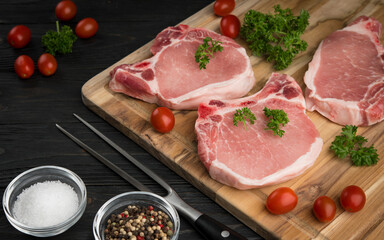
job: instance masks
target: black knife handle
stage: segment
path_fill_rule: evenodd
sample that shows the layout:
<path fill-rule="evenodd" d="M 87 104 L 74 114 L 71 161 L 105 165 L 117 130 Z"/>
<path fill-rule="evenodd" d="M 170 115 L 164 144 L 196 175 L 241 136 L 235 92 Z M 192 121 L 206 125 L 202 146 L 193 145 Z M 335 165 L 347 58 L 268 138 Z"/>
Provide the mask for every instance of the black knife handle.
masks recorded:
<path fill-rule="evenodd" d="M 238 233 L 230 228 L 219 222 L 205 214 L 202 214 L 194 223 L 197 230 L 208 240 L 246 240 L 246 238 L 242 236 Z"/>

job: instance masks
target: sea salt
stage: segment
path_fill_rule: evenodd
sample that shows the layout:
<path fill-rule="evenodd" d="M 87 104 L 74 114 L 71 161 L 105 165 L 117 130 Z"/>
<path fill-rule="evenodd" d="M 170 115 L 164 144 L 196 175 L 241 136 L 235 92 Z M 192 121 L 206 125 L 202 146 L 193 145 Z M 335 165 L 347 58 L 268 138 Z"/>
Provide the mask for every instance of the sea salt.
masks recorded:
<path fill-rule="evenodd" d="M 58 224 L 70 218 L 78 209 L 79 203 L 77 195 L 73 188 L 67 184 L 60 181 L 47 181 L 36 183 L 25 189 L 18 195 L 13 208 L 13 214 L 16 220 L 30 227 L 46 227 Z"/>

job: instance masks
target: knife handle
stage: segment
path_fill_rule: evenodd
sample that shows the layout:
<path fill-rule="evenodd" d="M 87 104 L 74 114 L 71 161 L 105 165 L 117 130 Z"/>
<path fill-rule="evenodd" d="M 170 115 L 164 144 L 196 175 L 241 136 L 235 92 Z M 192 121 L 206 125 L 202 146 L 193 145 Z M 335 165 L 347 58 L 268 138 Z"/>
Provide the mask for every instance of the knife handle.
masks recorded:
<path fill-rule="evenodd" d="M 225 225 L 219 222 L 205 214 L 202 214 L 194 223 L 197 230 L 208 240 L 246 240 L 246 238 L 242 236 L 238 233 Z"/>

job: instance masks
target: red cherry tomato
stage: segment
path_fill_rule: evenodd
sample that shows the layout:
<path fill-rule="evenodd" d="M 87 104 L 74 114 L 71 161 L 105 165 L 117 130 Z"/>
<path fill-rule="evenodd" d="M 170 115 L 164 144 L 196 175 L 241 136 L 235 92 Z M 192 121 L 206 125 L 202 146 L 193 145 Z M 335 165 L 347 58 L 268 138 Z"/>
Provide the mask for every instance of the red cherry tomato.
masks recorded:
<path fill-rule="evenodd" d="M 78 23 L 75 29 L 76 35 L 80 38 L 89 38 L 95 35 L 98 29 L 98 24 L 95 19 L 91 18 L 84 18 Z"/>
<path fill-rule="evenodd" d="M 8 34 L 7 38 L 8 42 L 12 47 L 17 48 L 21 48 L 27 45 L 29 42 L 31 38 L 31 32 L 29 28 L 23 25 L 18 25 L 14 27 L 13 27 Z"/>
<path fill-rule="evenodd" d="M 56 72 L 57 68 L 57 62 L 54 56 L 48 53 L 45 53 L 41 55 L 38 60 L 38 68 L 41 74 L 45 76 L 49 76 L 54 74 Z"/>
<path fill-rule="evenodd" d="M 364 207 L 366 200 L 366 196 L 363 190 L 359 187 L 354 185 L 351 185 L 345 188 L 344 188 L 340 196 L 340 202 L 343 208 L 347 211 L 351 212 L 355 212 L 359 211 Z"/>
<path fill-rule="evenodd" d="M 223 35 L 232 38 L 236 38 L 240 31 L 240 27 L 241 27 L 240 21 L 236 16 L 232 15 L 229 15 L 222 17 L 220 24 L 220 30 L 222 34 Z"/>
<path fill-rule="evenodd" d="M 27 79 L 31 77 L 33 75 L 34 71 L 34 63 L 32 59 L 29 56 L 25 55 L 20 55 L 16 60 L 14 64 L 14 66 L 16 73 L 19 77 L 23 79 Z"/>
<path fill-rule="evenodd" d="M 68 21 L 72 19 L 73 19 L 77 12 L 77 7 L 72 1 L 68 0 L 65 0 L 60 2 L 56 5 L 55 12 L 55 13 L 58 19 L 64 21 Z"/>
<path fill-rule="evenodd" d="M 216 15 L 223 16 L 229 15 L 232 12 L 235 7 L 235 0 L 216 0 L 216 1 L 214 4 L 214 12 Z"/>
<path fill-rule="evenodd" d="M 317 219 L 321 222 L 330 222 L 335 217 L 336 211 L 336 205 L 334 201 L 330 198 L 326 196 L 319 196 L 315 201 L 313 207 L 313 211 Z"/>
<path fill-rule="evenodd" d="M 287 187 L 280 187 L 273 191 L 268 197 L 266 202 L 266 206 L 269 211 L 274 214 L 284 214 L 289 212 L 295 208 L 297 204 L 298 200 L 297 196 L 293 190 L 291 188 Z"/>
<path fill-rule="evenodd" d="M 150 120 L 152 125 L 158 132 L 165 133 L 170 132 L 173 128 L 175 123 L 175 119 L 173 114 L 171 110 L 165 107 L 158 107 L 152 112 Z"/>

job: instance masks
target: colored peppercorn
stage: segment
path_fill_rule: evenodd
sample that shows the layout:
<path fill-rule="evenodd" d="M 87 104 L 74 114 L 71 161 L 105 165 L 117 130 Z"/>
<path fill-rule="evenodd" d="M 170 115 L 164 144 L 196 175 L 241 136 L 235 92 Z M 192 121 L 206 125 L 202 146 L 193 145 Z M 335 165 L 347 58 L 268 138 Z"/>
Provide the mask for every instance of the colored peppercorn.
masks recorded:
<path fill-rule="evenodd" d="M 161 211 L 154 210 L 153 206 L 144 207 L 144 206 L 130 205 L 118 214 L 112 214 L 110 218 L 107 221 L 106 227 L 104 231 L 105 235 L 105 239 L 110 240 L 150 240 L 154 239 L 169 240 L 173 234 L 173 223 L 167 214 Z"/>

